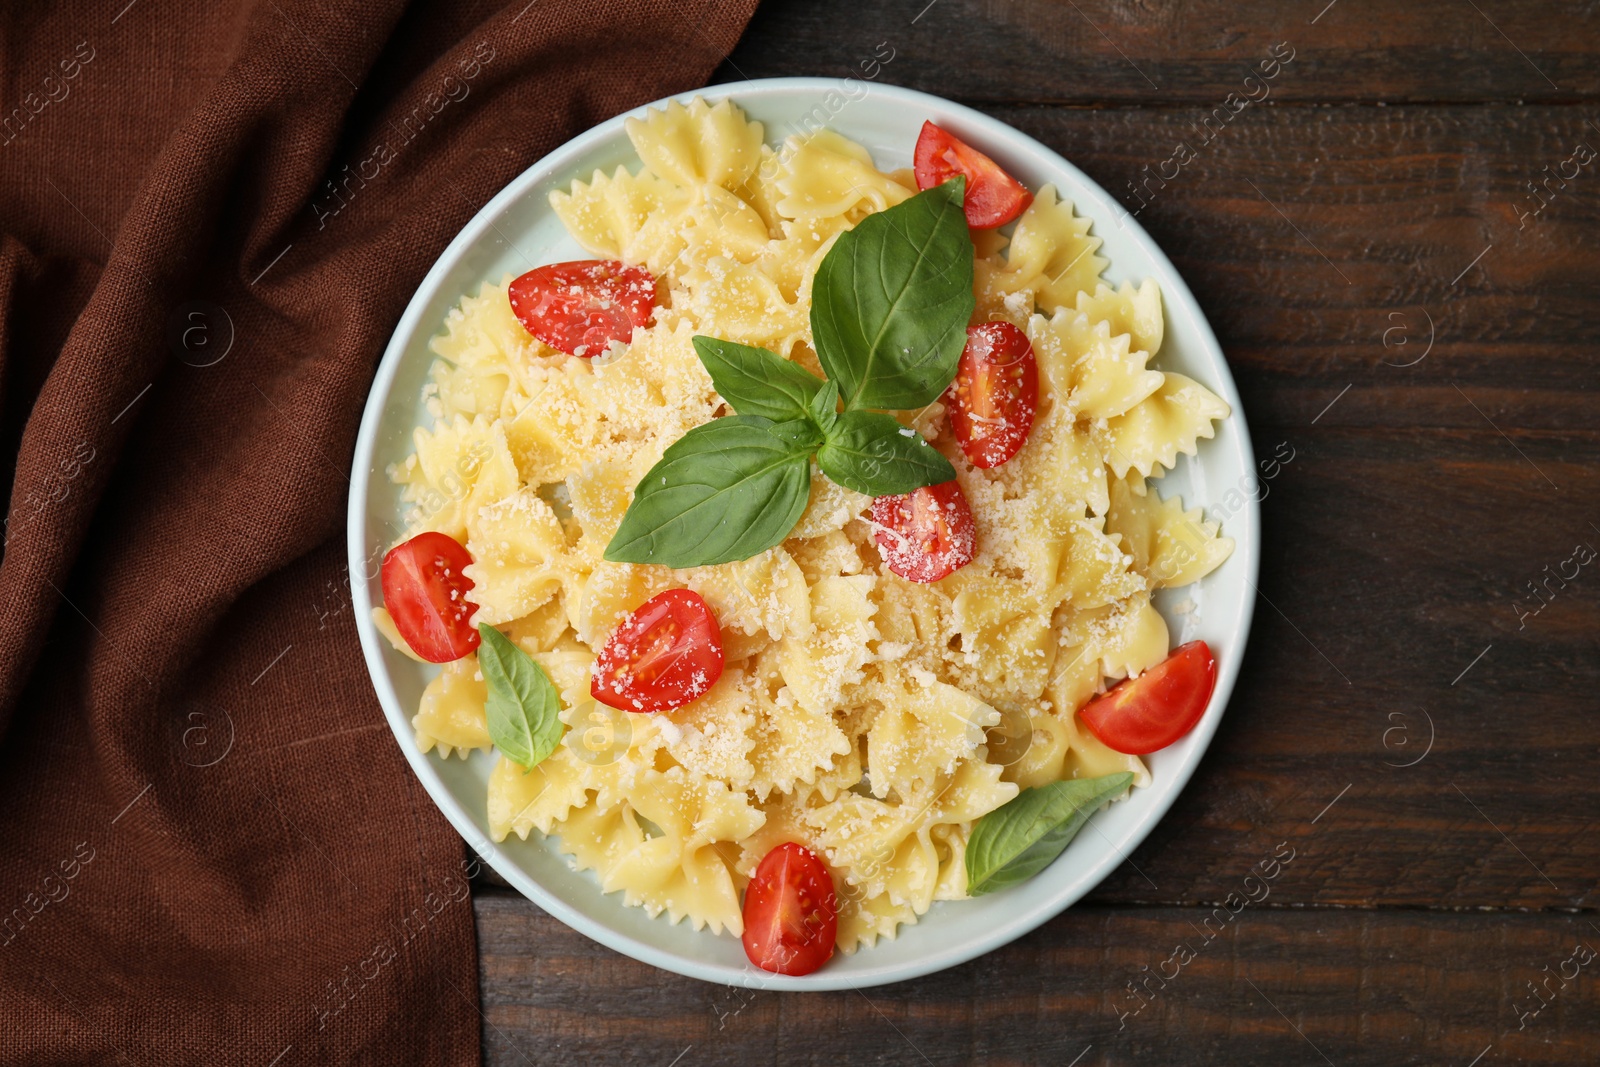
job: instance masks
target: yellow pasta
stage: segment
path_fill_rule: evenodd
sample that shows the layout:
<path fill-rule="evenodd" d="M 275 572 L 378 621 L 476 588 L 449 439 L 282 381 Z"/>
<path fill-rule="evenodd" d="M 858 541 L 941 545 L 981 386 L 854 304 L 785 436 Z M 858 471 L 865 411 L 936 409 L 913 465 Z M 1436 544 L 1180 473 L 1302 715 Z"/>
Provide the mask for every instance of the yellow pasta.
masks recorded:
<path fill-rule="evenodd" d="M 884 568 L 866 513 L 872 501 L 813 472 L 809 505 L 785 541 L 749 560 L 682 571 L 603 559 L 639 479 L 684 432 L 727 412 L 691 343 L 698 333 L 770 348 L 817 373 L 809 326 L 811 278 L 837 235 L 916 192 L 909 175 L 881 171 L 865 148 L 825 129 L 772 148 L 736 105 L 692 100 L 627 122 L 641 165 L 596 173 L 551 195 L 553 210 L 588 253 L 646 267 L 659 281 L 655 320 L 593 360 L 567 356 L 530 337 L 509 309 L 506 278 L 464 296 L 442 324 L 414 453 L 391 470 L 408 510 L 408 535 L 436 529 L 467 545 L 477 621 L 497 626 L 542 666 L 560 693 L 563 743 L 531 770 L 497 755 L 485 802 L 492 837 L 540 835 L 627 904 L 716 932 L 741 932 L 740 894 L 764 854 L 788 840 L 814 848 L 836 873 L 841 951 L 874 945 L 943 901 L 967 896 L 964 853 L 974 822 L 1032 785 L 1127 770 L 1148 782 L 1141 760 L 1109 750 L 1082 727 L 1075 711 L 1109 684 L 1163 661 L 1170 638 L 1150 592 L 1195 581 L 1223 562 L 1234 543 L 1200 512 L 1145 486 L 1212 433 L 1228 406 L 1195 381 L 1156 368 L 1164 335 L 1161 294 L 1154 280 L 1110 286 L 1090 223 L 1045 185 L 1007 239 L 991 233 L 978 244 L 975 321 L 1004 318 L 1027 332 L 1040 366 L 1039 410 L 1027 443 L 1001 468 L 975 470 L 956 447 L 943 403 L 894 414 L 950 457 L 978 528 L 974 561 L 937 583 L 914 584 Z M 588 688 L 595 659 L 620 622 L 652 596 L 675 587 L 699 592 L 719 620 L 727 667 L 707 694 L 674 711 L 636 715 L 595 704 Z M 476 656 L 444 666 L 425 691 L 414 722 L 419 748 L 446 756 L 490 748 Z M 379 628 L 404 651 L 390 619 L 379 609 Z"/>

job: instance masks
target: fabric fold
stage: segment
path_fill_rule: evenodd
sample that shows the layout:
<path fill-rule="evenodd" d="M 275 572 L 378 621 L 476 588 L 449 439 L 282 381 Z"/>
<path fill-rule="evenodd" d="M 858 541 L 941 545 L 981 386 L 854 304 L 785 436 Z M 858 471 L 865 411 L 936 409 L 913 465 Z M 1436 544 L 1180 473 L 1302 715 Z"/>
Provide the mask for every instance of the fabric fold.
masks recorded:
<path fill-rule="evenodd" d="M 342 543 L 350 454 L 375 364 L 406 302 L 442 248 L 497 190 L 557 145 L 619 111 L 703 84 L 745 27 L 753 1 L 482 4 L 249 0 L 212 4 L 137 1 L 0 15 L 0 53 L 9 99 L 0 102 L 0 442 L 13 458 L 0 581 L 0 887 L 1 1063 L 477 1063 L 480 1024 L 468 853 L 410 772 L 374 698 L 355 635 Z"/>

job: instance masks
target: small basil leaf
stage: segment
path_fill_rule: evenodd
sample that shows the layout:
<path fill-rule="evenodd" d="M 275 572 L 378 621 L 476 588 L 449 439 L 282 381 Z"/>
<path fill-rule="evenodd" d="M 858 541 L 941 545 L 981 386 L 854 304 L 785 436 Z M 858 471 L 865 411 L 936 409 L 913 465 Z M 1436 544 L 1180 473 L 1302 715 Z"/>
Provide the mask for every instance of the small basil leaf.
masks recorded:
<path fill-rule="evenodd" d="M 561 740 L 564 726 L 559 718 L 560 705 L 557 689 L 541 667 L 493 626 L 481 623 L 478 628 L 482 639 L 478 652 L 478 662 L 488 689 L 486 712 L 488 730 L 492 741 L 505 757 L 521 765 L 526 773 L 550 755 Z"/>
<path fill-rule="evenodd" d="M 824 434 L 810 417 L 803 417 L 797 419 L 776 423 L 770 428 L 773 435 L 788 444 L 790 448 L 798 452 L 803 450 L 808 456 L 824 443 Z"/>
<path fill-rule="evenodd" d="M 808 406 L 809 415 L 818 427 L 825 435 L 832 431 L 838 417 L 837 406 L 839 397 L 838 384 L 831 380 L 813 396 Z"/>
<path fill-rule="evenodd" d="M 667 449 L 662 458 L 640 481 L 631 504 L 603 556 L 609 561 L 660 564 L 676 569 L 745 560 L 779 543 L 792 529 L 808 504 L 810 484 L 810 447 L 802 448 L 776 435 L 772 421 L 756 416 L 726 416 L 694 428 Z"/>
<path fill-rule="evenodd" d="M 841 413 L 818 453 L 818 465 L 831 480 L 851 490 L 875 496 L 902 494 L 924 486 L 940 484 L 954 479 L 956 475 L 950 462 L 917 433 L 886 414 L 856 411 Z"/>
<path fill-rule="evenodd" d="M 1044 869 L 1059 856 L 1088 819 L 1101 805 L 1126 790 L 1134 777 L 1129 773 L 1119 773 L 1092 779 L 1061 780 L 1044 786 L 1026 789 L 1006 804 L 982 817 L 972 830 L 965 855 L 969 894 L 977 896 L 1025 881 Z"/>
<path fill-rule="evenodd" d="M 912 409 L 934 401 L 954 377 L 974 305 L 973 282 L 974 252 L 963 208 L 964 178 L 959 177 L 867 217 L 839 237 L 815 272 L 810 320 L 816 351 L 826 375 L 838 384 L 847 409 Z"/>
<path fill-rule="evenodd" d="M 693 337 L 693 344 L 717 391 L 739 415 L 758 416 L 781 422 L 806 416 L 808 403 L 822 387 L 823 381 L 798 365 L 769 350 L 701 335 Z"/>

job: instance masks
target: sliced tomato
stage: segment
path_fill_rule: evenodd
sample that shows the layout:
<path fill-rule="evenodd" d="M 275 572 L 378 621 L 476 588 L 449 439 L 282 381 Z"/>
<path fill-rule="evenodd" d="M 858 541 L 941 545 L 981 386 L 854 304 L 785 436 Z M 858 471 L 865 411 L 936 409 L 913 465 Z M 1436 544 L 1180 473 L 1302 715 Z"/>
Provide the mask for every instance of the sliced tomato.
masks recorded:
<path fill-rule="evenodd" d="M 673 709 L 692 702 L 709 690 L 723 673 L 724 657 L 719 625 L 710 607 L 700 595 L 687 589 L 671 589 L 655 596 L 627 617 L 610 636 L 594 664 L 590 695 L 603 704 L 628 712 L 647 713 Z"/>
<path fill-rule="evenodd" d="M 1099 740 L 1118 752 L 1142 756 L 1169 746 L 1192 730 L 1203 716 L 1216 682 L 1216 661 L 1206 642 L 1196 640 L 1178 647 L 1166 660 L 1135 678 L 1127 679 L 1080 709 L 1079 718 Z"/>
<path fill-rule="evenodd" d="M 381 583 L 385 605 L 401 637 L 423 659 L 438 663 L 456 660 L 477 648 L 482 638 L 470 620 L 477 607 L 466 599 L 475 584 L 463 571 L 473 560 L 466 548 L 445 533 L 425 532 L 392 549 L 381 562 Z"/>
<path fill-rule="evenodd" d="M 928 190 L 958 175 L 965 175 L 967 181 L 963 208 L 970 227 L 982 229 L 998 227 L 1016 219 L 1034 199 L 1026 188 L 991 159 L 929 121 L 924 123 L 915 148 L 914 169 L 919 189 Z"/>
<path fill-rule="evenodd" d="M 871 520 L 876 528 L 875 537 L 885 564 L 895 573 L 908 580 L 924 583 L 935 582 L 970 562 L 974 556 L 975 528 L 970 507 L 957 482 L 953 480 L 934 486 L 920 488 L 909 494 L 874 498 L 871 510 Z"/>
<path fill-rule="evenodd" d="M 655 279 L 646 269 L 611 260 L 589 260 L 549 264 L 525 273 L 509 285 L 509 300 L 513 312 L 531 334 L 560 351 L 589 358 L 601 355 L 612 341 L 629 342 L 634 328 L 648 325 L 656 302 Z"/>
<path fill-rule="evenodd" d="M 788 975 L 804 975 L 815 971 L 833 955 L 837 935 L 837 900 L 831 875 L 822 860 L 809 849 L 792 841 L 773 848 L 760 862 L 745 893 L 743 909 L 744 932 L 741 939 L 749 960 L 762 970 Z"/>
<path fill-rule="evenodd" d="M 995 468 L 1012 458 L 1024 445 L 1034 421 L 1038 396 L 1038 366 L 1030 343 L 1024 332 L 1009 322 L 992 322 L 968 328 L 968 339 L 946 398 L 950 406 L 952 428 L 968 460 L 977 468 Z"/>

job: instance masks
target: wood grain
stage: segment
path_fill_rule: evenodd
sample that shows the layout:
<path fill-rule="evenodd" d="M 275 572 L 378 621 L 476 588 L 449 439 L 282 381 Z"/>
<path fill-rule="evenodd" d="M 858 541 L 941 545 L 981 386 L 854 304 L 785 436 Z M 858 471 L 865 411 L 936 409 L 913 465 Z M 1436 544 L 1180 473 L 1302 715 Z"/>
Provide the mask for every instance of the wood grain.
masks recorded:
<path fill-rule="evenodd" d="M 1482 4 L 1437 2 L 1383 5 L 1366 0 L 1288 2 L 1215 0 L 1167 5 L 1095 0 L 913 0 L 880 4 L 818 0 L 763 4 L 718 79 L 782 76 L 863 76 L 872 70 L 861 65 L 882 41 L 895 52 L 887 68 L 889 80 L 965 102 L 1041 102 L 1096 106 L 1119 102 L 1151 106 L 1222 102 L 1227 92 L 1237 92 L 1270 46 L 1287 41 L 1296 58 L 1272 83 L 1269 99 L 1301 101 L 1571 101 L 1600 93 L 1600 59 L 1592 45 L 1600 29 L 1593 8 L 1515 0 Z"/>
<path fill-rule="evenodd" d="M 1600 950 L 1600 930 L 1581 916 L 1390 911 L 1321 912 L 1274 907 L 1275 895 L 1222 921 L 1212 908 L 1075 908 L 1013 945 L 926 979 L 856 992 L 802 993 L 731 989 L 673 975 L 618 956 L 512 896 L 497 891 L 477 898 L 487 1064 L 782 1064 L 786 1067 L 885 1064 L 1203 1064 L 1210 1063 L 1465 1064 L 1487 1048 L 1483 1063 L 1592 1064 L 1600 1050 L 1592 1029 L 1600 999 L 1592 960 L 1564 987 L 1550 977 L 1541 1001 L 1526 987 L 1559 972 L 1580 943 Z"/>
<path fill-rule="evenodd" d="M 1580 939 L 1599 948 L 1600 568 L 1552 579 L 1580 543 L 1600 547 L 1600 159 L 1534 192 L 1582 144 L 1600 149 L 1600 40 L 1594 8 L 1525 2 L 1146 5 L 1095 0 L 936 0 L 887 5 L 767 2 L 722 71 L 723 78 L 855 74 L 877 52 L 876 78 L 966 101 L 1045 142 L 1089 174 L 1163 247 L 1195 293 L 1227 353 L 1260 458 L 1293 454 L 1263 486 L 1263 570 L 1244 670 L 1208 757 L 1163 823 L 1083 904 L 1009 947 L 939 976 L 857 994 L 741 994 L 655 971 L 592 944 L 508 893 L 486 888 L 478 900 L 489 1062 L 878 1064 L 1543 1063 L 1600 1063 L 1600 1006 L 1591 964 L 1534 1017 L 1528 983 L 1558 969 Z M 1161 965 L 1280 843 L 1295 852 L 1264 901 L 1245 910 L 1135 1016 L 1127 986 Z M 1270 94 L 1212 131 L 1198 127 L 1276 41 L 1296 48 Z M 1194 158 L 1172 167 L 1180 143 Z"/>

